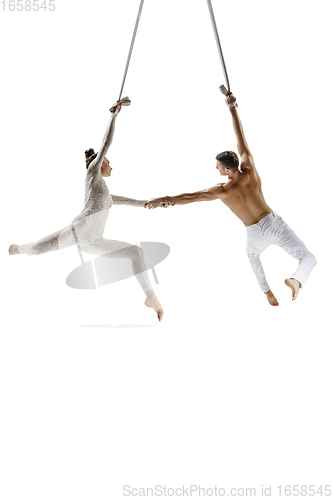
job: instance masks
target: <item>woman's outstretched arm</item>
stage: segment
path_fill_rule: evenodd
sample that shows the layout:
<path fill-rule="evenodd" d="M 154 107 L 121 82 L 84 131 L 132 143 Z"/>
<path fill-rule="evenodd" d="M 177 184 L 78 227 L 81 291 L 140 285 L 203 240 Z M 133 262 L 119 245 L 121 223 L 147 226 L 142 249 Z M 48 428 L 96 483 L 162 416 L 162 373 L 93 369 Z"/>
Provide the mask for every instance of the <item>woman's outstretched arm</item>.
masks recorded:
<path fill-rule="evenodd" d="M 113 205 L 126 205 L 138 207 L 144 207 L 148 200 L 138 200 L 120 196 L 112 195 L 111 196 L 113 201 Z"/>

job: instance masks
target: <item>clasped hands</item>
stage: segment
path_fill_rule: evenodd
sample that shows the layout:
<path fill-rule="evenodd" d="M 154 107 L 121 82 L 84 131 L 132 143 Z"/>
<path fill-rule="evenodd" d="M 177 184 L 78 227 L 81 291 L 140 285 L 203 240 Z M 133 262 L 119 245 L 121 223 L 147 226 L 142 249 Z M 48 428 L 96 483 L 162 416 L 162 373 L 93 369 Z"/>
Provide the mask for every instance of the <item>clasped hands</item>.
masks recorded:
<path fill-rule="evenodd" d="M 167 207 L 175 205 L 175 203 L 171 202 L 171 200 L 169 196 L 165 196 L 165 197 L 158 198 L 154 198 L 148 201 L 144 206 L 144 207 L 149 209 L 154 208 L 152 209 L 160 207 L 167 208 Z"/>

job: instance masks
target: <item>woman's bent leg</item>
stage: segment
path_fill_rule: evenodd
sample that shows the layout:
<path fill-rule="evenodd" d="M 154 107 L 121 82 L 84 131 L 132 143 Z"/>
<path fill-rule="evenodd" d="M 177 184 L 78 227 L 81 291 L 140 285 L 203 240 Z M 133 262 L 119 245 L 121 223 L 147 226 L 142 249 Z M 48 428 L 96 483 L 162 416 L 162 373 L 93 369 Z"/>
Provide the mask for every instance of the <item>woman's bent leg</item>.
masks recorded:
<path fill-rule="evenodd" d="M 96 255 L 102 255 L 111 258 L 127 258 L 131 260 L 132 264 L 133 273 L 137 279 L 143 291 L 146 293 L 150 290 L 152 290 L 152 286 L 145 265 L 142 249 L 139 247 L 125 242 L 101 238 L 96 240 L 90 245 L 86 247 L 82 247 L 82 251 L 88 253 Z"/>
<path fill-rule="evenodd" d="M 128 243 L 115 240 L 108 240 L 104 238 L 96 239 L 90 246 L 82 247 L 82 251 L 92 254 L 105 256 L 111 258 L 127 258 L 131 260 L 133 272 L 147 297 L 145 303 L 146 306 L 152 308 L 157 314 L 159 321 L 162 320 L 164 313 L 161 305 L 151 285 L 149 277 L 145 266 L 142 249 L 139 247 Z"/>

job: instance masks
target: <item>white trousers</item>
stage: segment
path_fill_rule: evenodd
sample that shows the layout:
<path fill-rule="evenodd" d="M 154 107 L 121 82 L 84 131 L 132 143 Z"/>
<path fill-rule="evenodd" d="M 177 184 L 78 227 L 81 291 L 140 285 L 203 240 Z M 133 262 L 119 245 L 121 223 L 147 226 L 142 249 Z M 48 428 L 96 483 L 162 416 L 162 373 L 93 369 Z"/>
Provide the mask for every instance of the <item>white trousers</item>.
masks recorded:
<path fill-rule="evenodd" d="M 272 212 L 255 224 L 246 227 L 247 235 L 247 254 L 260 287 L 263 292 L 268 292 L 270 288 L 267 282 L 260 259 L 260 254 L 270 245 L 275 244 L 281 247 L 290 255 L 298 260 L 299 264 L 294 274 L 290 277 L 299 281 L 301 288 L 317 262 L 314 256 L 307 248 L 300 238 L 295 234 L 282 218 L 276 212 Z"/>

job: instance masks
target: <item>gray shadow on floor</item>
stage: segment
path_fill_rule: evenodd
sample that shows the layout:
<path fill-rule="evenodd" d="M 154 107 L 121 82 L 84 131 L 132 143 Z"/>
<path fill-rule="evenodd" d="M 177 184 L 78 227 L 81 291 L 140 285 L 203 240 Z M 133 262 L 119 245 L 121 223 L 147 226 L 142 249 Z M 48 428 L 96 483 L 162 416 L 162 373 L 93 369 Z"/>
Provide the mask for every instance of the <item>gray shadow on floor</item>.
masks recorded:
<path fill-rule="evenodd" d="M 152 328 L 150 327 L 155 328 L 155 326 L 153 325 L 119 325 L 115 326 L 107 325 L 79 325 L 79 327 L 94 328 Z"/>

